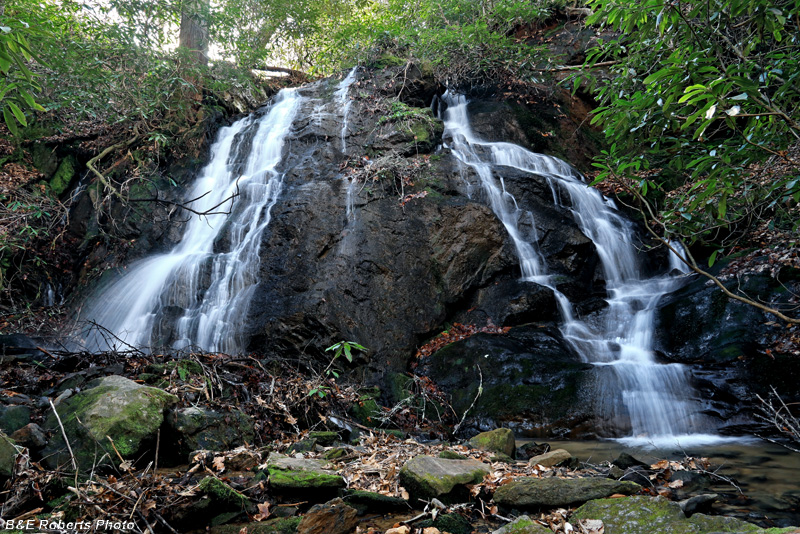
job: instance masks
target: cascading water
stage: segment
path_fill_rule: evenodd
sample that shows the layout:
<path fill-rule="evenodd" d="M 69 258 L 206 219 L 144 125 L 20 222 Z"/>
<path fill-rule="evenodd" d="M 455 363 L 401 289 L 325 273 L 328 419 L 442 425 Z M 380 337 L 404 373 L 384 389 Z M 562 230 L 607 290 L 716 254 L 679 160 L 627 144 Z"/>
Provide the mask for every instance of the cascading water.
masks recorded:
<path fill-rule="evenodd" d="M 282 159 L 283 147 L 302 99 L 295 89 L 280 91 L 268 112 L 259 118 L 252 115 L 222 130 L 211 150 L 211 158 L 189 194 L 193 210 L 208 214 L 194 217 L 187 223 L 181 242 L 169 253 L 156 255 L 130 266 L 125 275 L 92 299 L 82 317 L 103 327 L 108 332 L 92 328 L 85 334 L 88 349 L 122 348 L 127 345 L 138 347 L 159 347 L 168 343 L 177 349 L 195 346 L 211 351 L 238 352 L 243 346 L 241 329 L 257 279 L 260 238 L 270 219 L 270 211 L 281 191 L 283 175 L 275 169 Z"/>
<path fill-rule="evenodd" d="M 544 285 L 554 291 L 563 319 L 562 333 L 585 361 L 608 368 L 608 396 L 620 391 L 618 401 L 608 402 L 610 414 L 605 414 L 614 420 L 629 419 L 632 437 L 628 440 L 644 444 L 696 443 L 719 440 L 716 436 L 700 433 L 707 428 L 706 418 L 699 413 L 701 407 L 686 399 L 691 392 L 687 370 L 680 364 L 658 364 L 652 350 L 656 307 L 661 297 L 678 288 L 681 282 L 675 275 L 648 277 L 643 275 L 632 240 L 633 226 L 597 190 L 587 187 L 577 172 L 561 160 L 532 152 L 514 144 L 482 141 L 473 134 L 467 115 L 467 100 L 462 96 L 446 94 L 443 98 L 448 106 L 445 112 L 445 138 L 452 153 L 478 176 L 490 205 L 507 230 L 516 248 L 524 280 Z M 536 216 L 521 210 L 494 171 L 499 166 L 511 167 L 542 176 L 549 184 L 557 205 L 564 194 L 570 200 L 569 207 L 579 228 L 594 243 L 605 273 L 608 307 L 592 323 L 576 318 L 571 302 L 556 287 L 548 275 L 545 262 L 536 248 L 535 224 L 524 234 L 519 224 L 520 218 Z M 671 267 L 678 266 L 677 258 L 671 258 Z"/>

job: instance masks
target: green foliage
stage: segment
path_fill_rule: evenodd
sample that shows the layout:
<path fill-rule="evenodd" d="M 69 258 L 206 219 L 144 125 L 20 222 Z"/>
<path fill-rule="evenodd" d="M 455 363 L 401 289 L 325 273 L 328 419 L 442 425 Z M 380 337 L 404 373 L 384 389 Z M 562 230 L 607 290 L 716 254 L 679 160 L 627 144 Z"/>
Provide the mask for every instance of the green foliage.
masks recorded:
<path fill-rule="evenodd" d="M 573 78 L 576 88 L 587 79 L 596 85 L 600 105 L 592 122 L 603 127 L 609 147 L 598 160 L 599 180 L 616 180 L 659 208 L 655 215 L 669 232 L 692 241 L 711 241 L 751 223 L 756 213 L 779 213 L 783 206 L 800 201 L 800 181 L 791 175 L 761 183 L 747 180 L 746 166 L 772 155 L 778 155 L 800 140 L 800 124 L 795 120 L 800 110 L 800 20 L 795 16 L 800 10 L 799 0 L 691 0 L 674 3 L 661 0 L 631 2 L 620 0 L 591 0 L 587 3 L 596 13 L 588 21 L 619 33 L 617 37 L 602 41 L 588 55 L 584 71 Z M 595 80 L 587 74 L 596 63 L 612 61 L 610 76 Z"/>
<path fill-rule="evenodd" d="M 353 3 L 351 9 L 341 11 L 320 25 L 322 31 L 305 37 L 304 43 L 313 62 L 312 70 L 324 72 L 345 65 L 378 63 L 386 51 L 399 58 L 415 57 L 429 61 L 444 82 L 457 83 L 480 79 L 491 79 L 498 71 L 511 72 L 520 77 L 528 75 L 525 68 L 533 66 L 536 54 L 534 49 L 513 39 L 513 29 L 518 25 L 535 22 L 547 16 L 556 2 L 509 0 L 389 0 L 383 1 L 366 0 Z"/>
<path fill-rule="evenodd" d="M 334 354 L 330 362 L 324 371 L 324 376 L 333 380 L 339 377 L 339 372 L 333 366 L 334 362 L 343 355 L 349 363 L 353 363 L 353 350 L 364 352 L 369 350 L 357 343 L 350 341 L 341 341 L 325 349 L 325 353 L 333 350 Z M 308 396 L 316 396 L 323 398 L 329 393 L 330 387 L 324 384 L 319 384 L 309 391 Z"/>
<path fill-rule="evenodd" d="M 33 96 L 40 88 L 34 80 L 36 75 L 30 70 L 28 63 L 34 61 L 34 56 L 27 38 L 42 31 L 22 20 L 16 19 L 2 11 L 0 18 L 0 106 L 5 124 L 14 135 L 19 135 L 18 123 L 24 127 L 28 125 L 25 110 L 34 110 L 43 111 L 42 106 L 35 101 Z"/>

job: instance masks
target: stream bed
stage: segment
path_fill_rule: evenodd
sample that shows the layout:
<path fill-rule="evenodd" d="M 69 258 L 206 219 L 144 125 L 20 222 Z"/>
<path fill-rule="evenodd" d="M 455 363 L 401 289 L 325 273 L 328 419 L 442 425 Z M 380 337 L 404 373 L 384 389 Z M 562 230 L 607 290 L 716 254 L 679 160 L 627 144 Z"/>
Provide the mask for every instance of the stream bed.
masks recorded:
<path fill-rule="evenodd" d="M 624 452 L 647 464 L 654 464 L 661 460 L 677 460 L 686 456 L 707 458 L 710 462 L 710 485 L 697 493 L 717 493 L 721 499 L 712 507 L 715 513 L 732 516 L 768 527 L 800 525 L 800 455 L 776 444 L 753 439 L 712 445 L 663 448 L 630 447 L 613 440 L 601 441 L 548 441 L 552 449 L 563 448 L 583 462 L 598 464 L 612 461 Z"/>

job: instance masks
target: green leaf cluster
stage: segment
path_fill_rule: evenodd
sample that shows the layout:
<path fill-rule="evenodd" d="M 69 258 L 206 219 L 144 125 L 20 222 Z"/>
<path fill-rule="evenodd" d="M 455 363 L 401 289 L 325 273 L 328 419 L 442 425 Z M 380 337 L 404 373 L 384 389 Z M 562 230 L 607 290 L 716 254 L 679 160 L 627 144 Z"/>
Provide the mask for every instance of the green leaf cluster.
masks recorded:
<path fill-rule="evenodd" d="M 659 209 L 655 216 L 665 224 L 667 231 L 691 241 L 711 242 L 736 233 L 759 219 L 756 214 L 772 214 L 779 222 L 783 207 L 800 201 L 800 187 L 795 176 L 786 176 L 764 183 L 748 180 L 748 165 L 782 153 L 800 140 L 800 67 L 800 0 L 696 0 L 666 1 L 588 0 L 594 14 L 587 23 L 597 24 L 610 35 L 589 52 L 583 71 L 572 77 L 576 89 L 590 83 L 600 103 L 592 123 L 603 127 L 609 147 L 596 162 L 600 179 L 614 179 L 627 185 Z M 608 67 L 607 75 L 596 75 L 599 62 Z M 782 221 L 797 228 L 797 220 Z"/>

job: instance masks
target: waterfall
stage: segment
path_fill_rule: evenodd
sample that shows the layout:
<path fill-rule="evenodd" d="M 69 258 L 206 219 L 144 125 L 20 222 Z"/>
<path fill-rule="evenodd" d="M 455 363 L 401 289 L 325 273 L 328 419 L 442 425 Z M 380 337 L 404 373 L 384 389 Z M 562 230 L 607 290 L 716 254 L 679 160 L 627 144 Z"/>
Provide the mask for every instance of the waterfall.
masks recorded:
<path fill-rule="evenodd" d="M 334 94 L 335 100 L 342 112 L 342 125 L 340 137 L 341 141 L 342 152 L 346 152 L 346 137 L 348 129 L 348 124 L 349 112 L 353 101 L 348 96 L 350 86 L 354 83 L 357 73 L 358 67 L 354 67 L 338 86 Z"/>
<path fill-rule="evenodd" d="M 462 96 L 447 93 L 443 98 L 448 105 L 444 115 L 445 137 L 454 156 L 477 175 L 491 207 L 505 227 L 516 249 L 523 280 L 541 284 L 554 291 L 563 318 L 562 333 L 584 361 L 594 364 L 606 380 L 607 395 L 615 395 L 614 389 L 619 391 L 618 397 L 607 403 L 610 413 L 604 414 L 613 420 L 629 419 L 634 443 L 649 444 L 697 443 L 716 440 L 716 436 L 700 434 L 707 426 L 706 418 L 700 414 L 700 406 L 688 400 L 692 392 L 687 369 L 681 364 L 661 364 L 656 362 L 653 351 L 656 309 L 660 298 L 681 286 L 680 277 L 672 274 L 650 277 L 644 276 L 631 237 L 634 233 L 633 225 L 619 213 L 611 201 L 585 184 L 577 171 L 559 159 L 531 152 L 514 144 L 479 140 L 472 132 L 467 114 L 467 100 Z M 577 318 L 570 301 L 555 286 L 547 272 L 546 265 L 537 247 L 535 224 L 524 234 L 519 225 L 520 218 L 536 216 L 520 208 L 495 171 L 498 166 L 512 167 L 544 177 L 552 190 L 554 202 L 560 206 L 562 198 L 569 198 L 569 207 L 579 228 L 594 243 L 604 271 L 608 296 L 606 309 L 591 321 Z M 677 258 L 670 258 L 670 267 L 679 268 Z"/>
<path fill-rule="evenodd" d="M 123 349 L 127 346 L 156 348 L 168 345 L 176 349 L 199 347 L 209 351 L 240 352 L 244 342 L 242 329 L 251 297 L 257 283 L 261 234 L 270 222 L 271 211 L 282 189 L 283 175 L 275 169 L 282 159 L 284 144 L 303 98 L 292 88 L 280 92 L 267 112 L 259 118 L 254 114 L 222 129 L 211 149 L 210 161 L 200 174 L 188 196 L 193 210 L 207 214 L 193 217 L 186 225 L 181 241 L 170 252 L 152 256 L 130 266 L 122 277 L 89 300 L 81 319 L 101 325 L 105 331 L 90 327 L 85 334 L 85 343 L 90 350 Z"/>

